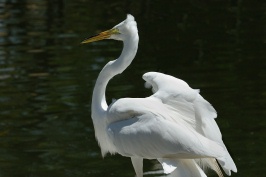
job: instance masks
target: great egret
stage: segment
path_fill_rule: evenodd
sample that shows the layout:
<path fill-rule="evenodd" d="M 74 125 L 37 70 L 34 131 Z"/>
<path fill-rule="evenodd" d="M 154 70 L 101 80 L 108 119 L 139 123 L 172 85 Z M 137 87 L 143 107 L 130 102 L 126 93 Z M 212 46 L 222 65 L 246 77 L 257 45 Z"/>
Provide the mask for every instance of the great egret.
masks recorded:
<path fill-rule="evenodd" d="M 156 159 L 161 163 L 165 173 L 167 174 L 171 173 L 183 177 L 201 177 L 206 176 L 201 168 L 207 167 L 211 168 L 221 177 L 223 175 L 217 163 L 217 160 L 227 175 L 231 175 L 231 171 L 238 172 L 235 164 L 227 150 L 223 142 L 221 133 L 214 119 L 217 115 L 215 109 L 199 94 L 199 90 L 194 90 L 184 81 L 168 75 L 156 72 L 148 72 L 143 75 L 147 87 L 151 87 L 154 94 L 146 98 L 125 98 L 119 99 L 108 106 L 105 95 L 106 87 L 110 79 L 116 75 L 122 73 L 130 64 L 136 55 L 139 40 L 137 24 L 132 15 L 127 15 L 127 19 L 112 28 L 97 35 L 83 41 L 83 44 L 105 39 L 111 39 L 123 41 L 124 46 L 121 54 L 119 58 L 106 64 L 98 76 L 93 92 L 91 109 L 96 138 L 98 140 L 102 155 L 105 156 L 108 152 L 112 154 L 118 153 L 123 156 L 130 157 L 137 176 L 143 177 L 143 159 Z"/>

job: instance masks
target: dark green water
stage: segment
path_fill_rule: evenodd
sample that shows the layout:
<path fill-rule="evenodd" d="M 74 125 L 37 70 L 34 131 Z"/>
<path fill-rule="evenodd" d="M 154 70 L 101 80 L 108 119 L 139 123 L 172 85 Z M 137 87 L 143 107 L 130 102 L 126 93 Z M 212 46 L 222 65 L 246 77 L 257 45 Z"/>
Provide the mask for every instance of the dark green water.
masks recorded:
<path fill-rule="evenodd" d="M 84 39 L 102 30 L 108 29 L 125 19 L 127 13 L 133 14 L 138 22 L 140 41 L 138 54 L 130 67 L 121 75 L 114 78 L 108 86 L 107 99 L 126 97 L 144 97 L 150 95 L 150 91 L 145 89 L 141 77 L 146 71 L 157 71 L 169 74 L 187 81 L 191 87 L 201 89 L 201 94 L 212 103 L 218 113 L 217 121 L 223 134 L 223 139 L 236 163 L 239 172 L 231 176 L 264 177 L 266 172 L 265 165 L 266 91 L 266 2 L 259 0 L 204 1 L 192 0 L 188 1 L 174 0 L 164 1 L 154 0 L 132 1 L 68 0 L 0 0 L 0 177 L 38 177 L 55 176 L 59 177 L 112 176 L 134 176 L 134 171 L 129 158 L 118 156 L 108 156 L 103 160 L 100 154 L 100 150 L 94 137 L 94 132 L 90 115 L 91 94 L 97 75 L 106 62 L 116 58 L 121 53 L 122 43 L 113 41 L 105 41 L 87 45 L 78 44 Z M 145 171 L 154 171 L 154 161 L 145 161 Z"/>

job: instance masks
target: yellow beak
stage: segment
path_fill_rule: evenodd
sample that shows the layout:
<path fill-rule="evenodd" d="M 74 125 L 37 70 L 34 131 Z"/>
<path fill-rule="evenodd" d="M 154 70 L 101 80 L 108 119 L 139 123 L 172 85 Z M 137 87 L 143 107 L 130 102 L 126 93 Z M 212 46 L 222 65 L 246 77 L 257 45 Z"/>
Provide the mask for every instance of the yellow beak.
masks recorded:
<path fill-rule="evenodd" d="M 85 40 L 80 43 L 82 44 L 89 43 L 105 39 L 109 38 L 111 35 L 115 34 L 119 34 L 119 30 L 115 28 L 113 29 L 111 29 L 100 33 Z"/>

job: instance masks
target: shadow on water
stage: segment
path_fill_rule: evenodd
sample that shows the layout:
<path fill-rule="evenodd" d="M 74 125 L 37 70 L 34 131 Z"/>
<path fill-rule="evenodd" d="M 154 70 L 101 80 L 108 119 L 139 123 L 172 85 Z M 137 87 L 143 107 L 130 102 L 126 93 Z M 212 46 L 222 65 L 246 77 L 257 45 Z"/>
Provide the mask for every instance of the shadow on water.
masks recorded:
<path fill-rule="evenodd" d="M 90 114 L 90 104 L 92 88 L 99 72 L 106 62 L 116 58 L 121 51 L 122 43 L 110 41 L 81 46 L 79 43 L 85 38 L 102 30 L 108 29 L 124 19 L 126 13 L 133 13 L 138 23 L 140 38 L 139 51 L 132 65 L 120 76 L 115 77 L 108 86 L 108 99 L 126 97 L 144 97 L 150 95 L 150 91 L 143 88 L 142 74 L 148 71 L 157 71 L 170 74 L 185 80 L 194 88 L 200 88 L 203 96 L 212 103 L 218 112 L 218 117 L 217 121 L 222 131 L 224 140 L 237 165 L 239 172 L 232 176 L 264 176 L 265 134 L 266 74 L 265 70 L 266 54 L 265 46 L 266 40 L 266 3 L 262 1 L 222 1 L 204 2 L 195 0 L 189 1 L 170 1 L 166 3 L 162 1 L 113 1 L 107 5 L 105 1 L 35 0 L 0 0 L 0 140 L 0 176 L 134 176 L 133 168 L 129 159 L 118 156 L 108 156 L 103 160 L 100 154 L 100 150 L 94 137 L 94 132 Z M 145 171 L 153 171 L 154 161 L 145 161 Z"/>

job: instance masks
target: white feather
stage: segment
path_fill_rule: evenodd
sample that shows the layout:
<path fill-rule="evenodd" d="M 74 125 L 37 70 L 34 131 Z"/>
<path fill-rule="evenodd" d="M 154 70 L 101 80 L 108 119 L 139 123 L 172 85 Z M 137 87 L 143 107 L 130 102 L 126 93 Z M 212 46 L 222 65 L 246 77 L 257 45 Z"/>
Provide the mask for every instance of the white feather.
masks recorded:
<path fill-rule="evenodd" d="M 232 170 L 236 172 L 236 167 L 225 146 L 223 143 L 221 133 L 214 119 L 217 115 L 213 107 L 204 99 L 200 95 L 198 90 L 193 89 L 184 81 L 171 76 L 160 73 L 150 72 L 143 75 L 143 78 L 146 82 L 145 87 L 152 87 L 153 95 L 147 98 L 130 98 L 118 99 L 108 106 L 106 102 L 105 93 L 107 84 L 114 76 L 123 72 L 131 63 L 137 52 L 139 39 L 138 34 L 137 23 L 132 15 L 128 15 L 127 19 L 115 26 L 110 30 L 103 32 L 98 35 L 84 41 L 83 43 L 91 42 L 103 39 L 113 39 L 123 41 L 124 47 L 120 57 L 116 60 L 107 63 L 98 76 L 93 92 L 92 103 L 91 107 L 92 111 L 92 117 L 95 130 L 95 135 L 100 145 L 103 157 L 107 153 L 118 153 L 124 156 L 131 157 L 132 163 L 138 177 L 143 175 L 142 167 L 143 165 L 142 159 L 157 159 L 161 162 L 165 172 L 183 177 L 207 177 L 198 164 L 203 163 L 203 166 L 208 166 L 213 169 L 220 175 L 219 168 L 215 160 L 203 160 L 206 159 L 217 159 L 220 164 L 229 176 Z"/>

